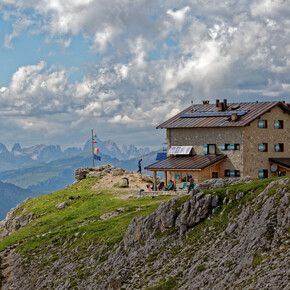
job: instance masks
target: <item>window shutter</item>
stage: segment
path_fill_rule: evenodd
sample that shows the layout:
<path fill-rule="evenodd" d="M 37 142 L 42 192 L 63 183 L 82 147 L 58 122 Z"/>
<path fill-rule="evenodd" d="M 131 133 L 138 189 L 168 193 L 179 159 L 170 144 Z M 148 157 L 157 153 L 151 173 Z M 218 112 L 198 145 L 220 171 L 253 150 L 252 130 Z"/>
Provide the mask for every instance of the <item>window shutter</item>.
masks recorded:
<path fill-rule="evenodd" d="M 280 127 L 279 121 L 274 121 L 274 128 L 275 128 L 279 129 Z"/>
<path fill-rule="evenodd" d="M 263 143 L 259 143 L 261 144 L 258 144 L 258 151 L 263 152 L 264 151 L 264 147 Z"/>
<path fill-rule="evenodd" d="M 208 145 L 206 144 L 207 145 L 203 145 L 203 152 L 204 154 L 208 154 Z"/>
<path fill-rule="evenodd" d="M 264 128 L 264 121 L 263 120 L 259 120 L 258 123 L 258 128 Z"/>
<path fill-rule="evenodd" d="M 225 151 L 225 144 L 221 144 L 220 149 L 222 150 L 220 151 Z"/>
<path fill-rule="evenodd" d="M 235 150 L 235 144 L 230 144 L 229 146 L 229 150 Z"/>
<path fill-rule="evenodd" d="M 231 177 L 235 177 L 235 170 L 230 170 L 230 175 Z"/>
<path fill-rule="evenodd" d="M 263 178 L 264 176 L 263 170 L 259 170 L 258 175 L 259 178 Z"/>

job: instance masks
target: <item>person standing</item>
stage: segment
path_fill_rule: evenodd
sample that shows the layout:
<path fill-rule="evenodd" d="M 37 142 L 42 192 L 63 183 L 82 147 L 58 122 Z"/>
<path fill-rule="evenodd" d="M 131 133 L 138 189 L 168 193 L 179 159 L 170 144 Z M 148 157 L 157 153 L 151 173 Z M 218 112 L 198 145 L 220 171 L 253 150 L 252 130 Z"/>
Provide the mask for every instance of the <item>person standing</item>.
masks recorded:
<path fill-rule="evenodd" d="M 139 172 L 141 175 L 141 164 L 142 160 L 141 158 L 138 162 L 138 168 L 139 168 L 137 172 Z"/>
<path fill-rule="evenodd" d="M 194 180 L 191 176 L 189 180 L 188 193 L 192 190 L 194 189 Z"/>

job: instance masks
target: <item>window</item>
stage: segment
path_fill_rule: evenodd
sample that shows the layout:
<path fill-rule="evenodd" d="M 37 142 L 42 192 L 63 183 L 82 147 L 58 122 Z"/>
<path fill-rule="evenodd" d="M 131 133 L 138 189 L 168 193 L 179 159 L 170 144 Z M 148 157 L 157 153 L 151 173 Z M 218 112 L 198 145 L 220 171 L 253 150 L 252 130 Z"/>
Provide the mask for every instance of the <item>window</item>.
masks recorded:
<path fill-rule="evenodd" d="M 240 170 L 225 170 L 225 177 L 240 177 Z"/>
<path fill-rule="evenodd" d="M 230 150 L 240 150 L 240 144 L 236 144 L 238 143 L 234 144 L 221 144 L 221 151 Z"/>
<path fill-rule="evenodd" d="M 266 143 L 262 143 L 258 144 L 258 151 L 263 152 L 267 152 L 268 150 L 268 144 Z"/>
<path fill-rule="evenodd" d="M 277 143 L 279 144 L 275 144 L 274 149 L 275 152 L 284 152 L 284 144 L 282 143 Z"/>
<path fill-rule="evenodd" d="M 206 154 L 216 154 L 216 145 L 214 144 L 207 144 L 203 146 L 203 153 Z"/>
<path fill-rule="evenodd" d="M 258 175 L 259 178 L 268 178 L 268 170 L 259 170 Z"/>
<path fill-rule="evenodd" d="M 228 149 L 229 145 L 229 144 L 222 144 L 220 145 L 221 151 L 230 150 Z"/>
<path fill-rule="evenodd" d="M 279 129 L 283 129 L 283 120 L 276 120 L 278 121 L 274 121 L 274 128 Z"/>
<path fill-rule="evenodd" d="M 208 145 L 206 144 L 207 145 L 203 145 L 203 152 L 205 155 L 208 154 Z"/>
<path fill-rule="evenodd" d="M 229 148 L 228 146 L 229 150 L 235 150 L 235 144 L 229 144 Z"/>
<path fill-rule="evenodd" d="M 225 177 L 230 177 L 230 170 L 225 170 Z"/>
<path fill-rule="evenodd" d="M 212 178 L 218 178 L 218 172 L 212 172 Z"/>
<path fill-rule="evenodd" d="M 267 128 L 267 120 L 258 120 L 258 128 Z"/>
<path fill-rule="evenodd" d="M 216 145 L 214 144 L 209 144 L 208 147 L 208 154 L 216 154 Z"/>
<path fill-rule="evenodd" d="M 278 171 L 278 176 L 286 176 L 286 171 Z"/>

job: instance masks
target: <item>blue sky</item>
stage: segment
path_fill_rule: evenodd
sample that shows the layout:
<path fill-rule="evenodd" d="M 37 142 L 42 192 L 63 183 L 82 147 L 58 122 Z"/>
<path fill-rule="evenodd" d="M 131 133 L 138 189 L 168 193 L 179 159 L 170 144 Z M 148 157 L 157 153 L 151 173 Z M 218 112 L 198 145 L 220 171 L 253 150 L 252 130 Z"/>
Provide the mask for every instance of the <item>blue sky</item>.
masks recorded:
<path fill-rule="evenodd" d="M 165 132 L 154 129 L 157 125 L 194 102 L 227 98 L 229 102 L 285 100 L 289 102 L 290 88 L 290 1 L 280 0 L 242 0 L 225 2 L 188 0 L 172 1 L 118 0 L 62 0 L 47 1 L 43 0 L 0 0 L 0 126 L 1 142 L 9 146 L 17 142 L 27 146 L 38 143 L 59 144 L 63 147 L 82 146 L 89 136 L 92 128 L 96 131 L 101 139 L 112 139 L 121 144 L 132 144 L 157 148 L 164 142 Z"/>

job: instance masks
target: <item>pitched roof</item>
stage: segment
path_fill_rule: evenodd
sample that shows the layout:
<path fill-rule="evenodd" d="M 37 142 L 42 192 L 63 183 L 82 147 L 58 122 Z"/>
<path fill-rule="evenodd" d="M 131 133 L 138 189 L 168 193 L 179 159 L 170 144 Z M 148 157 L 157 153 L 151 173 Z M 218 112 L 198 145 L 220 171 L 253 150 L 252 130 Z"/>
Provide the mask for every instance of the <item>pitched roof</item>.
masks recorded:
<path fill-rule="evenodd" d="M 290 108 L 286 105 L 280 102 L 250 102 L 246 103 L 231 103 L 227 105 L 227 109 L 224 111 L 219 113 L 216 104 L 196 104 L 189 107 L 173 117 L 156 127 L 158 128 L 181 128 L 204 127 L 238 127 L 245 126 L 249 124 L 256 119 L 273 108 L 278 106 L 282 109 L 289 114 L 290 112 Z M 235 112 L 239 114 L 237 121 L 229 121 L 228 118 L 231 114 Z"/>
<path fill-rule="evenodd" d="M 290 158 L 269 158 L 269 162 L 270 161 L 277 164 L 285 167 L 290 169 Z"/>
<path fill-rule="evenodd" d="M 226 158 L 228 156 L 224 155 L 198 155 L 194 156 L 170 156 L 164 159 L 154 163 L 145 167 L 145 169 L 150 171 L 150 170 L 154 171 L 155 170 L 174 170 L 172 169 L 179 170 L 200 170 L 212 165 Z"/>

